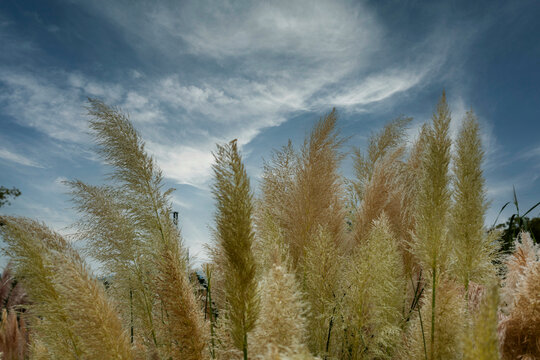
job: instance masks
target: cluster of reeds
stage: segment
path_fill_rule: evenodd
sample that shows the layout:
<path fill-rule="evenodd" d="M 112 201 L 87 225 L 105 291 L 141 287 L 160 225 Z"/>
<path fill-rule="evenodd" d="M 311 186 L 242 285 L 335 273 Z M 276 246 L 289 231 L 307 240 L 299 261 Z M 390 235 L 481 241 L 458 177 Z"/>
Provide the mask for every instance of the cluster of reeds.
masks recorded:
<path fill-rule="evenodd" d="M 0 348 L 4 358 L 59 359 L 319 359 L 531 359 L 540 357 L 540 252 L 524 232 L 512 255 L 498 259 L 497 234 L 486 230 L 484 224 L 487 201 L 482 169 L 483 154 L 478 123 L 473 113 L 468 111 L 456 139 L 450 137 L 451 114 L 444 93 L 433 115 L 432 122 L 424 125 L 412 144 L 405 134 L 411 119 L 401 116 L 370 137 L 367 150 L 354 150 L 356 178 L 347 180 L 339 172 L 345 139 L 339 134 L 335 109 L 321 118 L 298 150 L 290 143 L 275 152 L 263 169 L 260 196 L 254 196 L 236 141 L 216 146 L 213 189 L 216 206 L 213 244 L 209 248 L 211 262 L 203 266 L 206 277 L 203 291 L 196 290 L 180 232 L 172 219 L 170 190 L 163 190 L 162 173 L 146 151 L 140 135 L 121 111 L 96 100 L 89 100 L 90 124 L 101 156 L 112 168 L 107 185 L 95 186 L 76 180 L 67 182 L 81 216 L 75 239 L 85 246 L 80 250 L 45 225 L 29 219 L 2 216 L 0 231 L 18 283 L 25 287 L 29 301 L 21 312 L 6 304 L 3 281 L 0 294 L 5 308 L 0 325 Z M 91 273 L 86 258 L 98 263 L 106 277 L 106 286 Z M 506 272 L 498 271 L 494 264 L 505 263 Z"/>

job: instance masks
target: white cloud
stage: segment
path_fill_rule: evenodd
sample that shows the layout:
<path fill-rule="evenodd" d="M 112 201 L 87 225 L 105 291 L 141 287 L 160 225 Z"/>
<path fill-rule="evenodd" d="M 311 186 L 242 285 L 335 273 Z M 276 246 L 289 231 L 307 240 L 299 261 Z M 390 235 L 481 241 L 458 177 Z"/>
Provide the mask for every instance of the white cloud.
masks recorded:
<path fill-rule="evenodd" d="M 292 114 L 303 111 L 319 111 L 334 106 L 361 112 L 369 104 L 387 101 L 398 93 L 412 89 L 436 70 L 442 60 L 440 55 L 427 56 L 421 63 L 405 64 L 403 68 L 380 69 L 374 72 L 369 64 L 373 54 L 383 47 L 383 30 L 374 14 L 363 5 L 329 1 L 313 4 L 304 1 L 272 3 L 213 3 L 211 7 L 194 2 L 148 8 L 146 3 L 136 2 L 130 8 L 110 2 L 94 8 L 103 16 L 113 19 L 133 41 L 133 47 L 146 53 L 157 53 L 172 60 L 187 52 L 204 59 L 213 59 L 229 71 L 224 74 L 210 73 L 200 79 L 171 72 L 152 77 L 133 69 L 129 73 L 136 82 L 114 84 L 88 77 L 83 74 L 58 72 L 54 78 L 10 70 L 0 71 L 0 79 L 9 89 L 0 97 L 7 105 L 8 113 L 24 125 L 33 127 L 56 139 L 78 142 L 88 142 L 84 102 L 85 96 L 96 96 L 127 111 L 148 144 L 148 149 L 157 159 L 166 177 L 183 184 L 205 186 L 211 175 L 212 151 L 216 142 L 223 143 L 237 137 L 240 146 L 250 143 L 265 128 L 280 125 Z"/>
<path fill-rule="evenodd" d="M 418 84 L 424 76 L 426 72 L 419 69 L 419 71 L 397 71 L 393 70 L 380 74 L 369 76 L 358 85 L 346 89 L 337 95 L 333 95 L 323 101 L 327 104 L 331 104 L 338 106 L 350 107 L 366 105 L 384 100 L 399 92 L 408 90 Z"/>
<path fill-rule="evenodd" d="M 187 52 L 204 59 L 212 59 L 229 71 L 225 74 L 210 73 L 202 78 L 192 78 L 171 72 L 156 77 L 144 76 L 138 70 L 130 69 L 131 78 L 137 80 L 135 87 L 126 83 L 114 84 L 90 78 L 80 73 L 55 73 L 55 79 L 6 69 L 0 72 L 0 79 L 9 89 L 0 97 L 7 105 L 7 112 L 24 125 L 33 127 L 56 139 L 85 142 L 86 121 L 83 106 L 85 96 L 96 96 L 127 111 L 149 144 L 149 150 L 157 157 L 166 177 L 179 182 L 200 186 L 205 183 L 210 175 L 211 154 L 214 144 L 237 138 L 240 145 L 246 145 L 265 128 L 281 124 L 294 112 L 338 106 L 361 112 L 365 105 L 386 101 L 396 94 L 415 87 L 436 69 L 444 59 L 441 49 L 418 62 L 399 68 L 381 69 L 373 72 L 372 55 L 384 48 L 384 31 L 375 15 L 365 5 L 322 0 L 315 5 L 308 1 L 263 3 L 215 2 L 211 4 L 194 1 L 175 4 L 151 6 L 143 2 L 135 2 L 129 8 L 122 2 L 115 3 L 85 4 L 120 26 L 136 50 L 158 54 L 172 61 Z"/>
<path fill-rule="evenodd" d="M 540 157 L 540 146 L 537 146 L 537 147 L 526 149 L 524 149 L 522 153 L 518 155 L 518 158 L 521 159 L 529 160 L 538 157 Z"/>
<path fill-rule="evenodd" d="M 358 49 L 366 49 L 376 43 L 380 30 L 370 11 L 361 5 L 353 6 L 334 1 L 319 1 L 316 5 L 309 1 L 279 1 L 275 2 L 246 3 L 234 2 L 213 2 L 211 6 L 202 6 L 197 2 L 188 3 L 183 10 L 183 16 L 162 8 L 152 14 L 151 18 L 160 27 L 171 35 L 183 38 L 190 46 L 194 53 L 217 57 L 257 57 L 261 54 L 279 54 L 293 60 L 300 58 L 312 65 L 318 62 L 336 60 L 342 65 L 347 63 L 351 56 L 358 55 Z"/>
<path fill-rule="evenodd" d="M 6 68 L 0 68 L 0 85 L 4 85 L 5 89 L 0 94 L 0 102 L 4 103 L 4 114 L 10 116 L 21 125 L 34 128 L 56 139 L 74 141 L 81 141 L 85 139 L 84 132 L 86 125 L 82 115 L 84 111 L 81 95 L 77 89 L 65 89 L 46 79 L 29 73 Z"/>
<path fill-rule="evenodd" d="M 40 164 L 32 160 L 25 156 L 11 151 L 5 148 L 0 148 L 0 158 L 22 165 L 27 166 L 40 168 L 44 167 Z"/>
<path fill-rule="evenodd" d="M 174 180 L 181 184 L 186 184 L 198 187 L 204 187 L 211 174 L 211 165 L 213 161 L 213 157 L 211 153 L 212 148 L 201 149 L 192 147 L 185 146 L 165 145 L 152 142 L 147 142 L 149 152 L 155 156 L 160 167 L 163 171 L 165 176 Z"/>

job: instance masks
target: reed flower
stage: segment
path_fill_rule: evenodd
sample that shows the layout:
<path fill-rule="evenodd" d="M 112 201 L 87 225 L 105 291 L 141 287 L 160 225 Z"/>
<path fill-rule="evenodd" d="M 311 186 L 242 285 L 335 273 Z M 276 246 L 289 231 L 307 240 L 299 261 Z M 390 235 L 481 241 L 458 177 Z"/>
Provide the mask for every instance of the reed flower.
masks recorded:
<path fill-rule="evenodd" d="M 499 293 L 499 287 L 497 283 L 493 283 L 484 294 L 476 312 L 471 312 L 472 320 L 472 326 L 465 332 L 464 345 L 464 360 L 495 360 L 500 359 L 497 329 L 498 319 Z"/>
<path fill-rule="evenodd" d="M 257 272 L 255 259 L 253 253 L 254 233 L 252 221 L 253 205 L 249 179 L 239 154 L 236 141 L 223 145 L 218 145 L 213 167 L 215 178 L 213 189 L 217 210 L 215 215 L 216 227 L 215 231 L 217 250 L 217 255 L 220 259 L 224 281 L 224 291 L 229 334 L 235 347 L 243 352 L 244 359 L 248 359 L 248 334 L 254 329 L 259 312 L 259 299 L 256 276 Z"/>
<path fill-rule="evenodd" d="M 397 242 L 393 238 L 388 219 L 384 213 L 374 221 L 366 241 L 356 248 L 345 276 L 349 280 L 345 284 L 347 293 L 344 306 L 345 326 L 349 335 L 346 340 L 350 359 L 391 359 L 401 334 L 403 295 L 406 285 L 402 259 Z"/>
<path fill-rule="evenodd" d="M 298 169 L 298 156 L 293 147 L 290 140 L 287 145 L 278 150 L 274 151 L 270 160 L 264 162 L 261 186 L 261 198 L 256 202 L 255 211 L 256 239 L 254 251 L 260 265 L 259 270 L 261 272 L 269 271 L 277 260 L 276 256 L 280 257 L 279 261 L 284 261 L 288 256 L 288 244 L 285 240 L 284 235 L 285 228 L 287 224 L 287 209 L 289 197 L 293 188 L 294 184 L 295 175 Z"/>
<path fill-rule="evenodd" d="M 27 295 L 19 281 L 17 281 L 13 275 L 11 265 L 8 263 L 0 276 L 0 311 L 2 311 L 0 321 L 0 353 L 2 359 L 7 360 L 24 358 L 28 352 L 29 334 L 24 316 L 25 309 L 28 304 Z"/>
<path fill-rule="evenodd" d="M 540 300 L 540 248 L 534 245 L 528 233 L 521 233 L 521 243 L 518 243 L 514 252 L 507 260 L 508 273 L 503 290 L 505 304 L 503 308 L 505 315 L 499 324 L 502 358 L 507 359 L 521 358 L 526 359 L 532 359 L 540 357 Z"/>
<path fill-rule="evenodd" d="M 462 337 L 466 327 L 466 322 L 464 321 L 466 314 L 466 306 L 463 289 L 458 283 L 446 277 L 442 277 L 439 282 L 437 290 L 438 294 L 436 301 L 435 307 L 432 306 L 432 289 L 427 289 L 421 301 L 419 314 L 411 322 L 406 339 L 406 350 L 403 359 L 418 359 L 443 360 L 462 359 L 463 354 L 462 347 Z M 433 323 L 429 320 L 434 310 L 434 315 L 436 331 L 431 331 Z M 433 343 L 433 352 L 430 351 L 430 344 Z"/>
<path fill-rule="evenodd" d="M 94 358 L 129 359 L 133 358 L 129 341 L 113 305 L 106 297 L 103 285 L 93 278 L 83 260 L 65 239 L 37 222 L 22 218 L 6 217 L 1 220 L 5 225 L 1 227 L 2 235 L 7 245 L 7 252 L 12 258 L 17 274 L 24 286 L 32 303 L 30 310 L 33 318 L 31 323 L 34 335 L 40 339 L 53 357 L 67 359 L 87 359 Z"/>
<path fill-rule="evenodd" d="M 440 319 L 436 319 L 437 309 L 437 296 L 438 282 L 443 272 L 447 271 L 451 248 L 448 239 L 448 226 L 451 201 L 449 185 L 450 179 L 448 170 L 450 159 L 450 153 L 451 141 L 449 135 L 449 127 L 451 119 L 450 111 L 444 92 L 432 117 L 433 122 L 426 132 L 426 143 L 421 166 L 420 191 L 417 196 L 417 202 L 415 216 L 416 224 L 412 246 L 412 251 L 431 280 L 430 294 L 431 298 L 431 313 L 428 319 L 430 332 L 428 346 L 431 360 L 440 352 L 436 347 L 438 326 L 445 324 Z"/>
<path fill-rule="evenodd" d="M 484 154 L 482 148 L 478 123 L 473 112 L 469 111 L 461 128 L 456 143 L 456 153 L 454 159 L 454 179 L 453 194 L 455 200 L 451 212 L 451 236 L 453 244 L 453 255 L 455 260 L 451 271 L 467 290 L 471 281 L 478 283 L 486 283 L 495 276 L 495 269 L 492 263 L 496 252 L 494 239 L 486 233 L 484 226 L 485 214 L 487 207 L 485 184 L 481 168 Z"/>
<path fill-rule="evenodd" d="M 502 290 L 502 310 L 506 315 L 511 310 L 515 301 L 515 297 L 518 293 L 517 289 L 525 274 L 528 268 L 540 260 L 540 246 L 534 244 L 529 233 L 523 232 L 519 235 L 520 241 L 516 241 L 516 244 L 514 252 L 508 256 L 505 262 L 507 270 L 506 276 L 504 280 L 504 286 Z"/>
<path fill-rule="evenodd" d="M 145 150 L 144 142 L 127 117 L 117 109 L 112 108 L 97 100 L 89 99 L 88 113 L 91 117 L 90 126 L 98 146 L 98 152 L 112 168 L 111 179 L 113 184 L 105 188 L 97 188 L 78 182 L 70 182 L 79 211 L 88 215 L 87 221 L 82 223 L 83 234 L 90 243 L 90 253 L 100 260 L 118 282 L 117 289 L 122 292 L 124 319 L 129 318 L 125 312 L 133 312 L 133 323 L 140 324 L 142 336 L 152 352 L 176 359 L 201 359 L 207 355 L 205 347 L 208 333 L 187 275 L 187 264 L 180 233 L 172 221 L 170 199 L 171 189 L 164 191 L 162 173 Z"/>
<path fill-rule="evenodd" d="M 355 175 L 354 188 L 357 194 L 359 201 L 363 200 L 369 183 L 371 182 L 377 162 L 386 157 L 389 153 L 393 152 L 398 148 L 404 145 L 405 132 L 408 126 L 411 122 L 412 118 L 400 116 L 384 126 L 382 130 L 371 135 L 368 142 L 368 149 L 364 155 L 358 147 L 354 151 L 354 165 Z"/>
<path fill-rule="evenodd" d="M 300 283 L 306 306 L 309 310 L 306 315 L 308 326 L 308 343 L 310 351 L 316 355 L 325 356 L 333 352 L 335 347 L 339 316 L 339 303 L 343 297 L 340 293 L 342 277 L 341 269 L 343 261 L 330 232 L 321 226 L 316 235 L 306 246 L 301 269 L 297 269 L 297 278 Z"/>
<path fill-rule="evenodd" d="M 304 142 L 294 178 L 294 183 L 288 193 L 285 210 L 284 239 L 287 243 L 294 267 L 301 263 L 306 247 L 317 234 L 321 225 L 330 235 L 332 240 L 338 248 L 342 247 L 344 239 L 344 210 L 342 206 L 343 192 L 343 184 L 338 172 L 340 162 L 343 157 L 339 150 L 344 140 L 339 137 L 339 133 L 336 128 L 337 114 L 335 110 L 320 119 Z"/>
<path fill-rule="evenodd" d="M 302 301 L 302 296 L 294 275 L 287 271 L 286 266 L 276 263 L 269 271 L 260 284 L 261 292 L 261 311 L 259 320 L 253 336 L 255 353 L 264 354 L 268 352 L 270 348 L 275 348 L 278 353 L 291 355 L 305 351 L 306 330 L 305 307 Z"/>

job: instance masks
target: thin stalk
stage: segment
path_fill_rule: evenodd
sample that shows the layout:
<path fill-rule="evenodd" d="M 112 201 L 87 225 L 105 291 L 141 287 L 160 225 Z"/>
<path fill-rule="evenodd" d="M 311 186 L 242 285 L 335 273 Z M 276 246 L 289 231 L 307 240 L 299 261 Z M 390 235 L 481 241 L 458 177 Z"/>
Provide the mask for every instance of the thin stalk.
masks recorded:
<path fill-rule="evenodd" d="M 436 264 L 433 266 L 433 270 L 432 291 L 432 304 L 431 325 L 431 329 L 430 350 L 430 355 L 431 359 L 434 359 L 434 345 L 435 325 L 435 321 L 436 301 Z"/>
<path fill-rule="evenodd" d="M 412 302 L 410 307 L 409 312 L 404 320 L 404 324 L 410 320 L 410 317 L 413 312 L 417 306 L 419 300 L 424 290 L 424 288 L 420 289 L 421 279 L 421 270 L 418 279 L 416 287 L 413 280 L 412 275 L 411 273 L 410 277 L 411 285 L 414 290 L 414 294 Z"/>
<path fill-rule="evenodd" d="M 243 350 L 243 358 L 244 360 L 248 360 L 247 351 L 247 332 L 244 332 Z"/>
<path fill-rule="evenodd" d="M 469 278 L 469 274 L 466 275 L 465 286 L 465 297 L 467 312 L 469 309 L 469 285 L 470 281 Z"/>
<path fill-rule="evenodd" d="M 418 306 L 417 310 L 419 315 L 420 324 L 422 333 L 423 344 L 424 348 L 425 359 L 428 360 L 426 343 L 424 330 L 422 318 L 420 308 Z"/>
<path fill-rule="evenodd" d="M 332 332 L 334 318 L 336 307 L 334 306 L 332 315 L 330 319 L 328 333 L 325 351 L 325 356 L 324 358 L 326 359 L 329 352 L 329 348 L 331 336 L 331 330 Z"/>
<path fill-rule="evenodd" d="M 130 341 L 133 345 L 134 338 L 134 334 L 133 317 L 133 292 L 131 288 L 130 290 Z"/>
<path fill-rule="evenodd" d="M 215 343 L 214 324 L 211 293 L 211 272 L 209 268 L 207 268 L 207 295 L 209 310 L 210 323 L 211 339 L 211 347 L 210 352 L 212 359 L 215 359 Z"/>

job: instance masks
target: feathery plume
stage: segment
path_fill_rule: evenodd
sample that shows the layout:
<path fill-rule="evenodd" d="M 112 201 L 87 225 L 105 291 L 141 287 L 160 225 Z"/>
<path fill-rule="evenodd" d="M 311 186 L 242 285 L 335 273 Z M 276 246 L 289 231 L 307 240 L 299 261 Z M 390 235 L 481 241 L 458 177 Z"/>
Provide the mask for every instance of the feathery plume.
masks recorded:
<path fill-rule="evenodd" d="M 280 353 L 278 349 L 274 348 L 271 347 L 268 352 L 263 356 L 260 358 L 263 360 L 314 360 L 319 358 L 314 357 L 307 351 L 303 351 L 299 353 L 291 354 L 284 354 Z"/>
<path fill-rule="evenodd" d="M 502 355 L 502 359 L 532 359 L 540 357 L 540 310 L 540 247 L 534 245 L 528 233 L 521 233 L 521 243 L 518 243 L 514 252 L 507 260 L 508 273 L 503 290 L 505 305 L 502 310 L 506 313 L 499 325 Z"/>
<path fill-rule="evenodd" d="M 304 314 L 305 308 L 302 302 L 302 296 L 299 290 L 294 275 L 288 272 L 284 266 L 279 264 L 275 264 L 262 281 L 260 286 L 261 290 L 261 311 L 259 320 L 253 335 L 253 344 L 254 352 L 260 354 L 264 354 L 268 352 L 270 347 L 274 347 L 280 354 L 293 354 L 298 353 L 305 349 L 306 327 L 306 322 Z"/>
<path fill-rule="evenodd" d="M 454 181 L 453 192 L 455 201 L 451 213 L 451 236 L 453 243 L 453 253 L 455 260 L 451 271 L 467 290 L 471 281 L 478 283 L 485 283 L 495 276 L 495 270 L 492 262 L 496 251 L 493 239 L 487 235 L 484 226 L 485 214 L 487 207 L 485 184 L 481 168 L 484 154 L 482 148 L 478 123 L 473 112 L 469 111 L 459 132 L 456 144 L 456 153 L 454 159 Z"/>
<path fill-rule="evenodd" d="M 433 123 L 427 132 L 424 156 L 422 162 L 422 172 L 420 180 L 420 191 L 417 196 L 417 202 L 415 216 L 416 224 L 415 233 L 412 245 L 412 250 L 423 269 L 425 269 L 432 282 L 430 292 L 432 298 L 431 313 L 428 318 L 430 331 L 429 353 L 432 360 L 439 350 L 435 348 L 438 328 L 442 323 L 436 319 L 437 291 L 439 278 L 443 272 L 447 270 L 450 250 L 447 226 L 451 202 L 449 187 L 449 178 L 448 170 L 450 159 L 450 153 L 451 141 L 449 137 L 450 111 L 446 101 L 445 92 L 442 96 L 432 117 Z"/>
<path fill-rule="evenodd" d="M 403 204 L 401 200 L 402 195 L 401 191 L 401 177 L 403 170 L 403 165 L 400 160 L 404 152 L 404 148 L 402 147 L 393 151 L 377 161 L 372 172 L 371 179 L 365 187 L 363 199 L 359 207 L 355 224 L 355 243 L 360 244 L 366 238 L 369 233 L 374 221 L 380 217 L 383 212 L 388 216 L 388 220 L 392 229 L 395 234 L 407 234 L 408 230 L 401 225 L 401 215 Z"/>
<path fill-rule="evenodd" d="M 460 285 L 447 278 L 441 277 L 437 288 L 438 294 L 436 298 L 434 322 L 437 331 L 431 331 L 433 324 L 429 320 L 432 313 L 432 289 L 428 289 L 425 293 L 421 301 L 420 314 L 413 319 L 410 325 L 408 335 L 405 341 L 405 359 L 419 359 L 442 360 L 462 359 L 462 335 L 465 330 L 465 322 L 461 319 L 464 319 L 466 306 L 463 291 Z M 433 352 L 430 352 L 429 343 L 433 343 Z"/>
<path fill-rule="evenodd" d="M 2 354 L 2 360 L 26 358 L 29 338 L 29 333 L 25 325 L 24 313 L 28 304 L 27 295 L 22 287 L 20 282 L 16 280 L 12 274 L 11 264 L 9 262 L 0 276 L 0 309 L 2 312 L 0 323 L 0 354 Z"/>
<path fill-rule="evenodd" d="M 51 355 L 47 349 L 46 345 L 38 338 L 32 337 L 32 341 L 31 339 L 29 354 L 30 352 L 30 359 L 35 360 L 51 360 L 52 356 Z"/>
<path fill-rule="evenodd" d="M 102 284 L 91 276 L 85 263 L 65 239 L 34 221 L 20 218 L 6 217 L 1 219 L 4 224 L 0 229 L 7 246 L 7 252 L 12 257 L 18 277 L 25 287 L 32 302 L 30 312 L 35 318 L 32 325 L 35 334 L 46 346 L 53 357 L 71 359 L 98 358 L 123 359 L 132 359 L 131 349 L 126 334 L 123 330 L 119 319 L 112 305 L 107 299 Z"/>
<path fill-rule="evenodd" d="M 85 252 L 97 260 L 102 272 L 112 278 L 107 294 L 114 298 L 122 317 L 125 326 L 137 329 L 137 333 L 141 333 L 145 342 L 149 344 L 158 345 L 151 339 L 155 338 L 155 328 L 153 324 L 153 311 L 152 280 L 154 264 L 154 259 L 141 255 L 147 252 L 143 238 L 137 235 L 137 229 L 127 210 L 128 201 L 122 191 L 111 186 L 92 186 L 76 180 L 65 182 L 71 189 L 72 199 L 78 210 L 83 216 L 78 223 L 79 232 L 75 236 L 85 243 Z"/>
<path fill-rule="evenodd" d="M 227 317 L 230 325 L 229 332 L 235 347 L 243 352 L 244 359 L 248 359 L 248 335 L 254 328 L 259 312 L 259 298 L 257 288 L 256 271 L 256 264 L 253 253 L 254 235 L 252 221 L 253 208 L 251 191 L 248 177 L 237 148 L 237 144 L 234 140 L 227 145 L 217 145 L 217 151 L 214 155 L 215 161 L 213 167 L 215 178 L 213 189 L 217 210 L 215 215 L 216 227 L 215 233 L 218 251 L 222 263 L 223 269 Z"/>
<path fill-rule="evenodd" d="M 405 228 L 409 229 L 408 233 L 403 234 L 404 238 L 407 242 L 412 243 L 414 230 L 416 223 L 416 212 L 417 196 L 421 189 L 422 167 L 423 159 L 427 144 L 428 124 L 423 124 L 416 140 L 412 146 L 405 164 L 405 170 L 401 174 L 402 182 L 400 190 L 402 197 L 401 199 L 402 205 L 401 213 L 402 223 Z M 411 244 L 407 244 L 409 249 Z M 417 264 L 412 264 L 417 268 Z M 408 262 L 404 263 L 407 267 Z"/>
<path fill-rule="evenodd" d="M 350 359 L 391 359 L 401 333 L 403 295 L 406 284 L 401 255 L 397 243 L 393 238 L 388 218 L 383 212 L 379 219 L 375 220 L 366 241 L 356 249 L 350 262 L 351 264 L 346 274 L 346 278 L 350 281 L 347 291 L 344 308 L 345 326 L 349 335 L 347 339 L 347 350 Z"/>
<path fill-rule="evenodd" d="M 484 295 L 477 312 L 469 312 L 474 316 L 471 327 L 465 332 L 464 345 L 464 360 L 496 360 L 500 358 L 499 352 L 497 330 L 499 297 L 498 290 L 499 286 L 495 282 Z"/>
<path fill-rule="evenodd" d="M 503 339 L 501 345 L 503 355 L 503 359 L 513 359 L 517 358 L 524 359 L 531 359 L 540 358 L 540 260 L 529 264 L 525 271 L 523 278 L 516 290 L 515 298 L 513 306 L 508 316 L 500 324 L 503 334 Z"/>
<path fill-rule="evenodd" d="M 301 153 L 293 184 L 288 196 L 285 209 L 284 240 L 287 241 L 294 268 L 298 265 L 303 257 L 305 247 L 319 231 L 319 226 L 325 228 L 338 248 L 342 246 L 344 238 L 344 213 L 342 205 L 343 191 L 342 182 L 338 173 L 339 164 L 343 156 L 339 151 L 344 140 L 340 138 L 336 129 L 337 113 L 335 109 L 316 123 L 309 137 L 305 139 Z"/>
<path fill-rule="evenodd" d="M 256 239 L 254 251 L 260 265 L 259 269 L 261 273 L 270 270 L 275 262 L 277 256 L 284 260 L 288 251 L 284 238 L 284 231 L 287 221 L 287 200 L 293 188 L 295 174 L 298 168 L 298 156 L 292 147 L 292 143 L 289 139 L 288 145 L 281 148 L 273 153 L 270 161 L 264 161 L 261 188 L 262 196 L 256 204 L 255 213 L 256 235 Z"/>
<path fill-rule="evenodd" d="M 363 200 L 367 186 L 371 181 L 375 168 L 376 163 L 398 147 L 403 145 L 403 141 L 405 136 L 405 132 L 412 120 L 412 118 L 401 116 L 385 125 L 381 131 L 370 136 L 368 148 L 365 156 L 358 147 L 354 151 L 354 167 L 356 178 L 354 182 L 354 187 L 360 201 Z"/>
<path fill-rule="evenodd" d="M 0 310 L 2 311 L 0 321 L 0 358 L 3 360 L 12 360 L 23 359 L 25 358 L 27 343 L 27 335 L 23 320 L 18 320 L 16 311 L 12 310 L 8 311 L 5 307 Z"/>
<path fill-rule="evenodd" d="M 516 241 L 516 246 L 514 252 L 508 256 L 505 263 L 507 270 L 506 278 L 505 278 L 501 296 L 503 313 L 508 314 L 511 309 L 512 309 L 519 284 L 524 276 L 526 269 L 532 266 L 535 262 L 539 261 L 540 255 L 540 246 L 534 244 L 529 233 L 523 231 L 520 235 L 520 241 Z"/>
<path fill-rule="evenodd" d="M 110 190 L 103 192 L 104 196 L 92 197 L 98 189 L 75 182 L 71 183 L 80 210 L 90 215 L 87 227 L 90 237 L 95 242 L 90 247 L 119 280 L 124 276 L 128 282 L 120 286 L 134 303 L 141 324 L 145 326 L 143 333 L 147 343 L 153 346 L 158 353 L 174 359 L 200 359 L 206 357 L 207 330 L 202 319 L 202 313 L 196 302 L 186 271 L 187 267 L 180 234 L 171 218 L 170 194 L 174 189 L 162 191 L 163 184 L 162 173 L 145 150 L 144 142 L 127 117 L 118 110 L 110 107 L 98 100 L 89 99 L 88 113 L 92 117 L 90 125 L 99 148 L 98 152 L 114 170 L 110 176 L 114 183 Z M 103 254 L 104 249 L 120 255 L 117 260 Z"/>
<path fill-rule="evenodd" d="M 342 259 L 330 232 L 320 226 L 316 236 L 305 246 L 305 253 L 301 268 L 297 270 L 297 277 L 302 285 L 302 290 L 307 308 L 308 334 L 308 343 L 310 351 L 316 355 L 325 356 L 333 352 L 335 341 L 338 317 L 338 306 L 343 296 L 337 292 L 341 288 L 340 280 Z"/>

